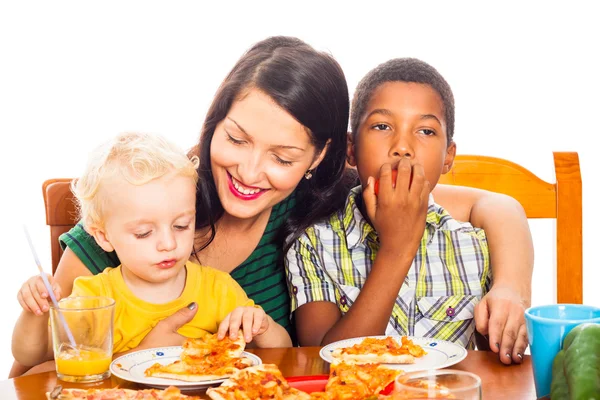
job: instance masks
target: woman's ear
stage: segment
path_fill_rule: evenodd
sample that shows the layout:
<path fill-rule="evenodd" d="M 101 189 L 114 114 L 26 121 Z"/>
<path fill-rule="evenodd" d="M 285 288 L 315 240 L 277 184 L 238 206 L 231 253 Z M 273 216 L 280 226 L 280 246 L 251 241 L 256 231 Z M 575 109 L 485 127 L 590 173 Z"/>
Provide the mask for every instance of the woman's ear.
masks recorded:
<path fill-rule="evenodd" d="M 114 248 L 110 242 L 105 230 L 97 226 L 94 225 L 87 228 L 86 229 L 95 240 L 100 247 L 106 252 L 110 252 L 114 251 Z"/>
<path fill-rule="evenodd" d="M 447 173 L 451 170 L 455 156 L 456 156 L 456 144 L 453 140 L 448 147 L 446 153 L 446 155 L 444 161 L 444 165 L 442 170 L 442 174 L 446 174 Z"/>
<path fill-rule="evenodd" d="M 352 132 L 348 132 L 347 135 L 347 162 L 350 166 L 355 167 L 356 165 L 356 161 L 354 143 L 354 138 Z"/>
<path fill-rule="evenodd" d="M 324 147 L 316 159 L 314 160 L 309 169 L 311 171 L 317 168 L 324 158 L 329 148 L 331 141 L 329 138 Z"/>

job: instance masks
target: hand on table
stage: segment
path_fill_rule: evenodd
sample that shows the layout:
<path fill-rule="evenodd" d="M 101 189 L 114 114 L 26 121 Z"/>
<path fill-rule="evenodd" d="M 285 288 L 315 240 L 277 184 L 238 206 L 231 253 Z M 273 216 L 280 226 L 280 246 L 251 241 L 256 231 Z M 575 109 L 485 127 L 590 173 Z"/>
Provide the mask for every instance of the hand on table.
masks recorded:
<path fill-rule="evenodd" d="M 527 333 L 525 324 L 524 313 L 526 306 L 525 302 L 512 287 L 495 285 L 490 290 L 475 307 L 475 316 L 476 328 L 481 334 L 489 336 L 489 344 L 492 351 L 499 354 L 500 361 L 505 364 L 521 363 L 524 352 L 528 344 Z"/>

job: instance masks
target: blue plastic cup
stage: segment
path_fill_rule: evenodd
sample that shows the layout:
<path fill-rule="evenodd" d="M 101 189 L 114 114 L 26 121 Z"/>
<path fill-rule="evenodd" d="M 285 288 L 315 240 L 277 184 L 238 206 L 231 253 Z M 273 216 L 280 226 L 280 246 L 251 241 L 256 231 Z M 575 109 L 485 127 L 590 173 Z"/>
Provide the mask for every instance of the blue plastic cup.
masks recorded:
<path fill-rule="evenodd" d="M 532 307 L 525 311 L 526 326 L 531 353 L 534 377 L 537 398 L 549 396 L 552 377 L 552 364 L 556 355 L 562 347 L 563 340 L 570 330 L 583 322 L 595 322 L 600 323 L 600 308 L 591 306 L 576 304 L 555 304 L 542 306 Z"/>

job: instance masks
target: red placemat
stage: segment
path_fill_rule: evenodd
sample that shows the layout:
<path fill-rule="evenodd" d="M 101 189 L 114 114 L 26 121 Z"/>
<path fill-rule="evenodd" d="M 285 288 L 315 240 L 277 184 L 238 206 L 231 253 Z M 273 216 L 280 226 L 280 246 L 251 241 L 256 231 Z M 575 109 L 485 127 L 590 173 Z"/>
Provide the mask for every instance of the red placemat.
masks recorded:
<path fill-rule="evenodd" d="M 307 393 L 320 392 L 325 391 L 325 388 L 329 375 L 316 375 L 312 376 L 299 376 L 286 378 L 286 379 L 290 386 Z"/>

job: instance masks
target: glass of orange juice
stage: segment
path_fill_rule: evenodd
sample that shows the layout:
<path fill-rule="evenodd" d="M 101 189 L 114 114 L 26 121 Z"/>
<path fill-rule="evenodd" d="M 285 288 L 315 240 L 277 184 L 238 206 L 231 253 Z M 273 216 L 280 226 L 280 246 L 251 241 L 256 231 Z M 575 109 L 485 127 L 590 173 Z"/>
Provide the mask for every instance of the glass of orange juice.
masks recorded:
<path fill-rule="evenodd" d="M 112 359 L 113 343 L 113 330 L 115 302 L 112 298 L 97 296 L 99 297 L 68 297 L 59 301 L 58 308 L 51 306 L 50 319 L 57 376 L 61 380 L 69 382 L 96 382 L 110 377 L 109 367 Z"/>

